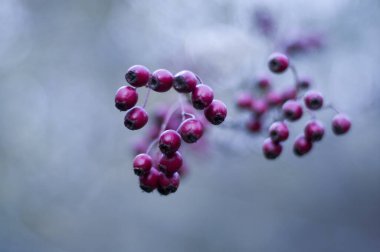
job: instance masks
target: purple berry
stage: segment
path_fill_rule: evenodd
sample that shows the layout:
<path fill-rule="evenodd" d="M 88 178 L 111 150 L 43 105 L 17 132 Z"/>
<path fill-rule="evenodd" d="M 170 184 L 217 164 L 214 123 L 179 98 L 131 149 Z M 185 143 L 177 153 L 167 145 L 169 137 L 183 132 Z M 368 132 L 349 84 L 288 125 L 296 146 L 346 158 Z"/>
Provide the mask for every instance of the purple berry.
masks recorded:
<path fill-rule="evenodd" d="M 135 87 L 141 87 L 147 85 L 150 79 L 151 75 L 149 69 L 144 66 L 140 65 L 135 65 L 131 67 L 130 67 L 127 72 L 125 76 L 126 81 L 131 85 Z"/>
<path fill-rule="evenodd" d="M 173 85 L 174 89 L 180 93 L 188 93 L 192 92 L 195 88 L 198 82 L 198 80 L 196 76 L 193 72 L 185 70 L 176 74 L 175 77 Z"/>
<path fill-rule="evenodd" d="M 165 69 L 158 69 L 152 73 L 152 77 L 151 80 L 148 85 L 151 89 L 157 92 L 167 92 L 172 87 L 174 78 L 172 74 L 172 73 Z"/>
<path fill-rule="evenodd" d="M 274 73 L 281 73 L 285 71 L 288 68 L 289 64 L 289 60 L 287 56 L 283 54 L 279 53 L 273 53 L 269 56 L 268 65 L 269 69 Z"/>
<path fill-rule="evenodd" d="M 202 137 L 204 129 L 203 125 L 199 120 L 191 118 L 190 118 L 183 121 L 178 128 L 178 132 L 186 143 L 194 143 Z"/>
<path fill-rule="evenodd" d="M 241 93 L 237 98 L 237 104 L 238 108 L 243 109 L 250 109 L 252 105 L 253 101 L 253 100 L 252 96 L 248 93 Z"/>
<path fill-rule="evenodd" d="M 179 186 L 180 182 L 180 176 L 178 172 L 176 172 L 169 176 L 169 177 L 163 173 L 160 174 L 160 176 L 158 184 L 158 189 L 157 187 L 158 192 L 162 195 L 168 195 L 168 194 L 176 192 Z"/>
<path fill-rule="evenodd" d="M 140 187 L 143 191 L 147 192 L 151 192 L 157 188 L 158 186 L 159 179 L 160 175 L 160 173 L 156 168 L 152 167 L 149 172 L 149 173 L 143 176 L 139 177 Z"/>
<path fill-rule="evenodd" d="M 349 118 L 346 115 L 342 114 L 338 114 L 333 118 L 332 122 L 332 126 L 333 132 L 337 135 L 341 135 L 346 133 L 350 130 L 351 126 L 351 122 Z"/>
<path fill-rule="evenodd" d="M 246 127 L 250 132 L 255 133 L 260 132 L 262 128 L 262 123 L 260 119 L 255 116 L 251 116 L 247 122 L 246 125 Z"/>
<path fill-rule="evenodd" d="M 275 159 L 280 155 L 282 151 L 282 147 L 280 143 L 274 142 L 269 138 L 267 138 L 264 142 L 262 148 L 264 156 L 268 159 Z"/>
<path fill-rule="evenodd" d="M 259 77 L 258 77 L 256 81 L 256 86 L 257 84 L 258 88 L 264 91 L 268 90 L 269 88 L 270 90 L 271 84 L 271 80 L 269 76 L 261 76 Z"/>
<path fill-rule="evenodd" d="M 297 97 L 297 89 L 293 87 L 291 87 L 286 89 L 281 93 L 282 101 L 283 103 L 289 100 L 295 100 Z"/>
<path fill-rule="evenodd" d="M 138 100 L 138 95 L 134 87 L 126 86 L 121 86 L 117 91 L 115 97 L 115 107 L 121 111 L 125 111 L 135 106 Z"/>
<path fill-rule="evenodd" d="M 225 104 L 222 101 L 214 99 L 211 104 L 204 110 L 204 114 L 207 120 L 211 123 L 215 125 L 218 125 L 222 123 L 225 119 L 227 115 L 227 108 Z"/>
<path fill-rule="evenodd" d="M 126 114 L 124 120 L 124 126 L 131 130 L 136 130 L 140 129 L 145 126 L 148 121 L 148 115 L 146 111 L 141 107 L 136 106 L 128 110 Z"/>
<path fill-rule="evenodd" d="M 322 140 L 325 130 L 323 125 L 320 121 L 314 120 L 310 121 L 306 124 L 304 131 L 305 136 L 308 141 L 314 142 Z"/>
<path fill-rule="evenodd" d="M 294 100 L 289 100 L 283 104 L 282 109 L 284 117 L 290 121 L 295 121 L 301 118 L 303 114 L 303 111 L 302 107 L 299 102 L 298 102 Z"/>
<path fill-rule="evenodd" d="M 200 85 L 197 85 L 192 93 L 192 95 L 191 97 L 193 106 L 195 109 L 202 110 L 209 106 L 212 102 L 214 97 L 213 91 L 209 86 L 202 84 L 198 84 Z"/>
<path fill-rule="evenodd" d="M 160 135 L 159 142 L 159 148 L 162 153 L 167 155 L 175 153 L 180 147 L 181 145 L 181 137 L 177 131 L 173 130 L 166 130 Z"/>
<path fill-rule="evenodd" d="M 281 142 L 287 140 L 289 136 L 289 130 L 285 122 L 275 122 L 270 126 L 269 131 L 269 135 L 273 142 Z"/>
<path fill-rule="evenodd" d="M 299 89 L 303 89 L 304 90 L 310 88 L 312 80 L 311 79 L 307 77 L 302 77 L 304 78 L 300 78 L 297 84 L 297 88 Z"/>
<path fill-rule="evenodd" d="M 181 168 L 183 161 L 182 156 L 178 151 L 170 155 L 168 155 L 162 154 L 159 159 L 159 163 L 158 166 L 159 170 L 166 174 L 170 176 L 171 175 L 176 172 Z"/>
<path fill-rule="evenodd" d="M 255 100 L 252 104 L 251 110 L 259 117 L 266 113 L 268 109 L 268 106 L 265 100 Z"/>
<path fill-rule="evenodd" d="M 133 166 L 134 172 L 137 176 L 141 176 L 147 174 L 150 170 L 152 167 L 152 160 L 151 156 L 145 153 L 143 153 L 136 156 L 133 161 Z"/>
<path fill-rule="evenodd" d="M 306 107 L 312 110 L 316 110 L 320 109 L 323 105 L 323 97 L 321 93 L 313 90 L 309 91 L 304 95 L 304 100 Z"/>
<path fill-rule="evenodd" d="M 266 103 L 270 106 L 275 107 L 273 106 L 278 106 L 282 104 L 283 100 L 282 95 L 275 91 L 269 91 L 266 96 L 265 99 Z"/>
<path fill-rule="evenodd" d="M 301 135 L 295 140 L 293 148 L 294 153 L 298 156 L 302 156 L 309 152 L 312 148 L 312 142 L 307 139 L 304 135 Z"/>

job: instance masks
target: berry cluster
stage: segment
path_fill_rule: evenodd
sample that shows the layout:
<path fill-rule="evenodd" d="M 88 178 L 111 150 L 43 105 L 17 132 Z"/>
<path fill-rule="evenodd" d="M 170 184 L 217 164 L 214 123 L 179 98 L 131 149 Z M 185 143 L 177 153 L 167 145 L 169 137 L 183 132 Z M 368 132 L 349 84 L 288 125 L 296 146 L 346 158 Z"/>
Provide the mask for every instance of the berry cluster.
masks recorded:
<path fill-rule="evenodd" d="M 299 120 L 304 115 L 304 111 L 308 112 L 312 115 L 312 119 L 305 125 L 304 133 L 297 137 L 293 146 L 294 153 L 298 156 L 303 156 L 311 150 L 314 143 L 322 140 L 325 130 L 324 125 L 315 118 L 314 112 L 326 108 L 332 108 L 337 114 L 332 120 L 332 130 L 337 135 L 342 135 L 349 131 L 351 124 L 350 119 L 345 115 L 340 113 L 331 105 L 326 105 L 323 96 L 319 91 L 309 90 L 311 85 L 309 78 L 299 78 L 295 66 L 290 64 L 287 56 L 281 53 L 274 53 L 269 57 L 268 66 L 270 71 L 276 74 L 280 74 L 290 68 L 295 78 L 295 86 L 280 92 L 273 89 L 271 81 L 268 76 L 261 77 L 257 80 L 256 85 L 260 92 L 255 98 L 251 93 L 247 92 L 240 94 L 237 99 L 237 106 L 242 110 L 246 110 L 251 112 L 251 116 L 246 125 L 248 131 L 254 133 L 258 133 L 262 131 L 264 122 L 269 122 L 269 138 L 265 139 L 262 148 L 264 155 L 267 159 L 275 159 L 282 153 L 282 147 L 281 143 L 288 139 L 289 135 L 288 123 Z"/>
<path fill-rule="evenodd" d="M 151 192 L 156 189 L 161 195 L 167 195 L 176 191 L 180 183 L 180 174 L 183 173 L 184 167 L 182 155 L 179 150 L 183 142 L 190 144 L 197 142 L 203 136 L 205 128 L 205 120 L 214 125 L 220 125 L 225 119 L 227 115 L 227 108 L 225 104 L 219 100 L 215 99 L 213 90 L 208 86 L 202 83 L 201 79 L 191 71 L 182 71 L 173 76 L 168 70 L 162 69 L 157 70 L 152 73 L 145 67 L 140 65 L 136 65 L 129 68 L 125 76 L 126 81 L 132 86 L 124 86 L 118 89 L 115 98 L 115 107 L 122 111 L 126 111 L 124 122 L 125 127 L 131 130 L 137 130 L 142 128 L 147 124 L 149 116 L 145 109 L 148 97 L 151 90 L 161 93 L 169 91 L 173 87 L 179 94 L 179 102 L 166 109 L 160 111 L 156 111 L 152 134 L 148 138 L 151 142 L 148 147 L 143 148 L 139 150 L 139 154 L 133 159 L 133 169 L 135 174 L 139 176 L 140 188 L 146 192 Z M 144 86 L 148 88 L 147 96 L 146 96 L 143 107 L 137 106 L 138 96 L 136 89 Z M 188 101 L 192 106 L 191 110 L 182 100 L 182 94 L 188 98 Z M 157 151 L 153 154 L 151 154 L 153 147 L 157 145 Z M 197 111 L 203 111 L 203 117 L 201 117 Z M 179 108 L 181 112 L 178 113 Z"/>

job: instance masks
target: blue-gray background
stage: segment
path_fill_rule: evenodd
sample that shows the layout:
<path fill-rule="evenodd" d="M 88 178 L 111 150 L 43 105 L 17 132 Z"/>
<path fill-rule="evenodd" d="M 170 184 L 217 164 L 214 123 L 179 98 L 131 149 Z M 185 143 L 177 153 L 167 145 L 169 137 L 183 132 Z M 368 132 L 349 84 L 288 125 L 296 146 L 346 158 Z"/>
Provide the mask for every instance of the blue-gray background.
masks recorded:
<path fill-rule="evenodd" d="M 0 0 L 0 252 L 129 251 L 380 251 L 380 193 L 379 116 L 380 2 L 375 0 L 265 1 L 235 0 L 185 1 L 163 0 L 98 1 Z M 307 157 L 295 158 L 291 151 L 291 141 L 302 129 L 302 122 L 292 126 L 291 140 L 285 146 L 283 155 L 274 162 L 266 161 L 260 154 L 261 137 L 248 137 L 243 132 L 214 130 L 209 135 L 213 152 L 201 156 L 186 152 L 185 157 L 192 171 L 175 194 L 168 197 L 142 193 L 131 170 L 132 142 L 147 131 L 128 132 L 122 124 L 122 115 L 113 106 L 114 91 L 124 83 L 123 76 L 127 68 L 134 64 L 146 64 L 150 69 L 167 68 L 174 72 L 186 67 L 198 72 L 215 90 L 217 96 L 231 106 L 230 119 L 241 117 L 232 108 L 234 91 L 243 78 L 265 70 L 266 58 L 273 49 L 272 41 L 264 40 L 250 25 L 251 12 L 259 6 L 266 6 L 274 14 L 283 38 L 297 31 L 321 31 L 327 36 L 324 50 L 293 59 L 300 72 L 313 76 L 317 86 L 334 105 L 351 116 L 353 123 L 352 131 L 346 137 L 335 137 L 329 129 L 326 136 Z M 161 100 L 175 100 L 175 92 L 162 95 L 153 94 L 148 106 L 149 111 Z M 318 115 L 327 125 L 333 114 L 327 111 Z M 291 81 L 291 76 L 287 73 L 275 79 L 278 83 Z"/>

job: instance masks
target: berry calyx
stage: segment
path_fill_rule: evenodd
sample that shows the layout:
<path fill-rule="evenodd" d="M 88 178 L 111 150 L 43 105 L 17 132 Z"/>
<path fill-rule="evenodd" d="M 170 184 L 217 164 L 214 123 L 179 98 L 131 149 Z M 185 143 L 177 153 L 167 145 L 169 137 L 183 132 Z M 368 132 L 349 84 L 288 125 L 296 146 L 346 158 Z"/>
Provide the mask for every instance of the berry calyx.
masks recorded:
<path fill-rule="evenodd" d="M 192 92 L 195 88 L 198 82 L 198 80 L 196 76 L 193 72 L 185 70 L 176 74 L 174 78 L 174 81 L 173 85 L 174 89 L 180 93 L 188 93 Z"/>
<path fill-rule="evenodd" d="M 281 73 L 285 71 L 288 68 L 289 64 L 289 60 L 287 56 L 281 53 L 273 53 L 269 56 L 268 65 L 269 69 L 274 73 Z"/>
<path fill-rule="evenodd" d="M 164 92 L 168 91 L 172 87 L 174 79 L 172 73 L 165 69 L 158 69 L 152 73 L 152 76 L 150 81 L 148 84 L 149 88 L 157 92 Z"/>
<path fill-rule="evenodd" d="M 192 93 L 191 99 L 192 101 L 193 106 L 195 109 L 202 110 L 209 106 L 212 102 L 214 98 L 213 90 L 208 86 L 203 84 L 198 84 L 200 85 L 197 85 Z"/>
<path fill-rule="evenodd" d="M 135 106 L 138 100 L 138 95 L 135 89 L 135 88 L 128 86 L 121 86 L 117 91 L 115 97 L 115 107 L 121 111 L 125 111 Z"/>
<path fill-rule="evenodd" d="M 170 176 L 171 175 L 176 172 L 180 169 L 183 163 L 182 155 L 181 155 L 178 151 L 170 155 L 168 155 L 162 154 L 159 159 L 158 166 L 159 170 L 164 173 Z"/>
<path fill-rule="evenodd" d="M 194 143 L 202 137 L 204 129 L 203 125 L 198 119 L 190 118 L 183 121 L 178 128 L 178 132 L 186 143 Z"/>
<path fill-rule="evenodd" d="M 350 130 L 351 126 L 351 121 L 346 115 L 342 114 L 338 114 L 336 115 L 335 115 L 332 121 L 332 128 L 333 132 L 337 135 L 341 135 L 346 133 Z"/>
<path fill-rule="evenodd" d="M 181 137 L 179 133 L 177 131 L 173 130 L 166 130 L 160 135 L 159 140 L 159 148 L 162 153 L 167 155 L 175 153 L 180 147 L 181 145 Z"/>
<path fill-rule="evenodd" d="M 136 156 L 133 161 L 133 166 L 134 172 L 137 176 L 141 176 L 147 174 L 150 170 L 152 167 L 152 160 L 151 156 L 145 153 L 143 153 Z"/>
<path fill-rule="evenodd" d="M 281 144 L 277 142 L 273 142 L 271 138 L 268 138 L 264 140 L 264 142 L 262 148 L 263 153 L 266 158 L 272 160 L 272 159 L 276 159 L 281 153 L 282 152 L 282 148 Z"/>
<path fill-rule="evenodd" d="M 317 91 L 311 90 L 312 91 L 308 91 L 304 96 L 304 100 L 306 107 L 312 110 L 316 110 L 320 109 L 323 105 L 323 97 L 321 93 Z"/>
<path fill-rule="evenodd" d="M 293 148 L 294 153 L 298 156 L 302 156 L 309 152 L 312 148 L 312 142 L 307 139 L 303 134 L 296 139 L 294 143 Z"/>
<path fill-rule="evenodd" d="M 140 188 L 144 191 L 149 193 L 150 192 L 154 191 L 158 186 L 159 179 L 160 175 L 160 173 L 156 168 L 152 167 L 149 172 L 145 175 L 139 177 Z"/>
<path fill-rule="evenodd" d="M 283 104 L 282 109 L 284 117 L 290 121 L 295 121 L 301 118 L 303 114 L 303 110 L 301 104 L 298 102 L 294 100 L 289 100 Z"/>
<path fill-rule="evenodd" d="M 305 136 L 308 141 L 315 142 L 322 140 L 325 130 L 323 125 L 320 121 L 314 120 L 310 121 L 306 124 L 304 131 Z"/>
<path fill-rule="evenodd" d="M 275 122 L 270 126 L 269 131 L 269 135 L 273 142 L 281 142 L 287 140 L 289 136 L 289 130 L 285 122 Z"/>
<path fill-rule="evenodd" d="M 131 130 L 136 130 L 140 129 L 145 126 L 148 121 L 148 115 L 146 111 L 141 107 L 136 106 L 128 110 L 126 114 L 124 120 L 124 126 Z"/>
<path fill-rule="evenodd" d="M 163 173 L 160 174 L 157 191 L 162 195 L 167 195 L 171 193 L 175 193 L 177 190 L 180 184 L 180 176 L 178 172 L 174 172 L 171 176 L 168 176 Z"/>
<path fill-rule="evenodd" d="M 151 75 L 149 69 L 144 66 L 140 65 L 134 65 L 128 69 L 126 75 L 125 73 L 125 78 L 127 82 L 131 85 L 135 87 L 141 87 L 147 85 L 150 79 Z"/>
<path fill-rule="evenodd" d="M 215 125 L 218 125 L 222 123 L 225 119 L 227 115 L 227 108 L 225 104 L 222 101 L 214 99 L 211 104 L 205 109 L 204 114 L 207 120 L 211 123 Z"/>

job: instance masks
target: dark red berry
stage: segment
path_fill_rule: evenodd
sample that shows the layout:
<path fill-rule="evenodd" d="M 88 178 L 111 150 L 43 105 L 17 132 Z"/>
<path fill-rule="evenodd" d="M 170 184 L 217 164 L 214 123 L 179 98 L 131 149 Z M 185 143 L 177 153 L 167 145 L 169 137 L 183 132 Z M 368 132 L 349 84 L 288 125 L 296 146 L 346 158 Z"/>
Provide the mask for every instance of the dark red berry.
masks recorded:
<path fill-rule="evenodd" d="M 180 147 L 181 145 L 181 137 L 177 131 L 173 130 L 166 130 L 160 135 L 159 142 L 159 148 L 162 153 L 167 155 L 175 153 Z"/>
<path fill-rule="evenodd" d="M 168 91 L 172 87 L 174 79 L 172 73 L 165 69 L 158 69 L 152 73 L 152 76 L 150 81 L 148 85 L 151 89 L 157 92 L 164 92 Z"/>
<path fill-rule="evenodd" d="M 204 114 L 207 120 L 211 123 L 215 125 L 218 125 L 222 123 L 225 119 L 227 115 L 227 108 L 225 104 L 222 101 L 214 99 L 211 104 L 204 110 Z"/>
<path fill-rule="evenodd" d="M 192 92 L 195 88 L 198 82 L 198 80 L 196 76 L 193 72 L 185 70 L 180 72 L 175 75 L 175 79 L 173 85 L 174 89 L 179 92 L 182 93 L 188 93 Z"/>
<path fill-rule="evenodd" d="M 266 96 L 265 99 L 266 103 L 270 106 L 278 106 L 282 104 L 283 100 L 281 94 L 275 91 L 269 91 Z"/>
<path fill-rule="evenodd" d="M 166 174 L 170 176 L 171 175 L 176 172 L 181 168 L 183 161 L 181 154 L 178 151 L 173 154 L 169 155 L 162 154 L 159 159 L 159 163 L 158 166 L 159 170 Z"/>
<path fill-rule="evenodd" d="M 258 77 L 256 81 L 256 86 L 257 84 L 258 88 L 264 91 L 268 90 L 269 88 L 270 90 L 271 84 L 271 80 L 269 76 L 261 76 L 259 77 Z"/>
<path fill-rule="evenodd" d="M 320 121 L 314 120 L 310 121 L 306 124 L 304 131 L 305 136 L 308 141 L 314 142 L 322 140 L 325 130 L 323 125 Z"/>
<path fill-rule="evenodd" d="M 273 142 L 281 142 L 287 140 L 289 136 L 289 130 L 285 122 L 275 122 L 270 126 L 269 131 L 269 135 Z"/>
<path fill-rule="evenodd" d="M 202 137 L 204 130 L 203 124 L 198 120 L 196 119 L 190 118 L 183 121 L 178 128 L 178 132 L 186 143 L 194 143 Z"/>
<path fill-rule="evenodd" d="M 262 127 L 262 123 L 260 119 L 255 116 L 251 116 L 247 122 L 246 124 L 246 128 L 251 132 L 256 133 L 261 131 Z"/>
<path fill-rule="evenodd" d="M 274 159 L 276 158 L 280 155 L 282 151 L 282 147 L 280 143 L 274 142 L 273 142 L 271 138 L 267 138 L 264 142 L 262 148 L 264 156 L 268 159 Z"/>
<path fill-rule="evenodd" d="M 193 106 L 195 109 L 202 110 L 209 106 L 213 100 L 214 96 L 213 91 L 209 86 L 202 84 L 198 84 L 200 85 L 197 85 L 192 93 L 192 95 L 191 97 Z"/>
<path fill-rule="evenodd" d="M 115 97 L 115 107 L 121 111 L 125 111 L 135 106 L 138 100 L 138 95 L 135 89 L 135 88 L 128 86 L 121 86 L 117 91 Z"/>
<path fill-rule="evenodd" d="M 282 102 L 285 102 L 289 100 L 293 100 L 297 98 L 297 89 L 294 87 L 290 87 L 288 88 L 283 91 L 282 91 L 281 95 L 282 99 Z"/>
<path fill-rule="evenodd" d="M 160 194 L 165 195 L 176 192 L 179 186 L 180 182 L 180 176 L 178 172 L 174 172 L 171 176 L 168 176 L 163 173 L 160 174 L 160 176 L 157 189 Z"/>
<path fill-rule="evenodd" d="M 309 91 L 304 95 L 304 100 L 306 107 L 312 110 L 316 110 L 320 109 L 323 105 L 323 97 L 321 93 L 313 90 Z"/>
<path fill-rule="evenodd" d="M 297 88 L 300 89 L 306 89 L 310 88 L 312 80 L 311 79 L 307 77 L 302 77 L 304 78 L 300 78 L 297 84 Z"/>
<path fill-rule="evenodd" d="M 140 129 L 145 126 L 148 121 L 148 115 L 146 111 L 142 108 L 137 106 L 128 110 L 126 114 L 124 120 L 124 126 L 131 130 L 136 130 Z"/>
<path fill-rule="evenodd" d="M 299 102 L 298 102 L 294 100 L 289 100 L 283 104 L 282 109 L 284 117 L 290 121 L 295 121 L 301 118 L 303 114 L 303 111 L 302 107 Z"/>
<path fill-rule="evenodd" d="M 288 68 L 289 64 L 289 60 L 287 56 L 283 54 L 279 53 L 273 53 L 269 56 L 268 65 L 269 69 L 274 73 L 281 73 L 285 71 Z"/>
<path fill-rule="evenodd" d="M 126 81 L 131 85 L 135 87 L 141 87 L 147 85 L 150 79 L 151 75 L 149 69 L 144 66 L 140 65 L 135 65 L 131 67 L 130 67 L 127 72 L 125 76 Z"/>
<path fill-rule="evenodd" d="M 237 106 L 242 109 L 250 109 L 252 105 L 253 101 L 253 100 L 252 96 L 248 93 L 241 93 L 237 98 Z"/>
<path fill-rule="evenodd" d="M 156 168 L 152 167 L 149 172 L 148 174 L 139 177 L 140 187 L 143 191 L 147 192 L 151 192 L 157 188 L 158 186 L 159 179 L 160 175 L 160 173 Z"/>
<path fill-rule="evenodd" d="M 346 115 L 342 114 L 338 114 L 333 118 L 332 123 L 332 128 L 333 132 L 337 135 L 341 135 L 346 133 L 350 130 L 351 126 L 351 122 L 349 118 Z"/>
<path fill-rule="evenodd" d="M 137 176 L 141 176 L 147 174 L 150 170 L 152 167 L 152 160 L 151 156 L 145 153 L 144 153 L 136 156 L 133 161 L 133 166 L 134 172 Z"/>
<path fill-rule="evenodd" d="M 294 153 L 298 156 L 302 156 L 309 152 L 312 148 L 312 142 L 307 139 L 304 135 L 301 135 L 295 140 L 293 148 Z"/>
<path fill-rule="evenodd" d="M 268 110 L 268 106 L 265 100 L 255 100 L 252 104 L 251 110 L 257 115 L 255 116 L 262 116 Z"/>

